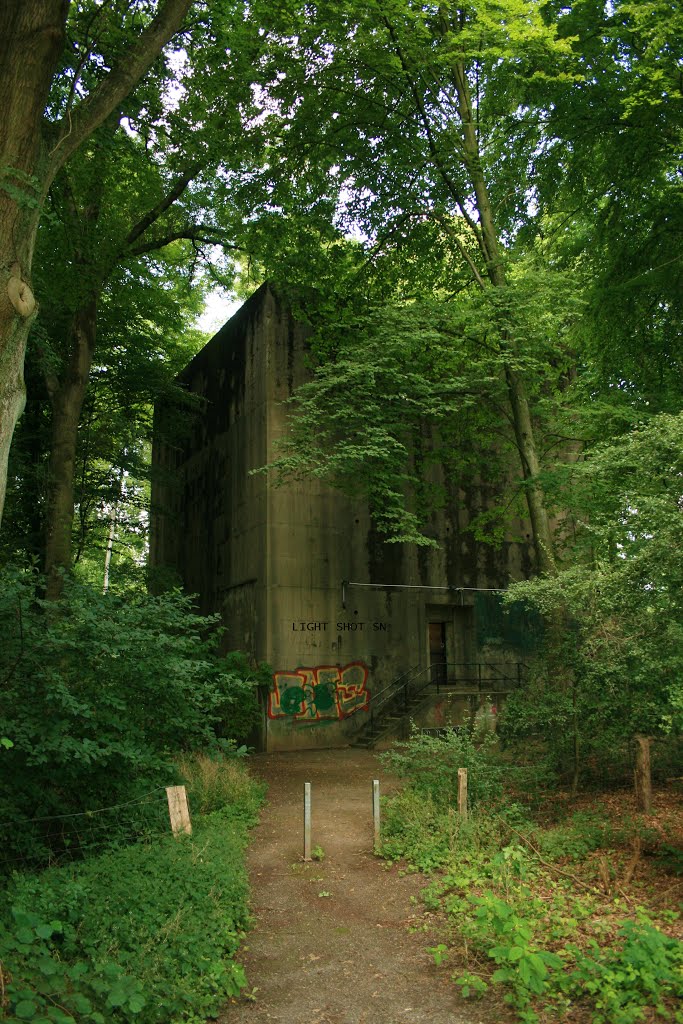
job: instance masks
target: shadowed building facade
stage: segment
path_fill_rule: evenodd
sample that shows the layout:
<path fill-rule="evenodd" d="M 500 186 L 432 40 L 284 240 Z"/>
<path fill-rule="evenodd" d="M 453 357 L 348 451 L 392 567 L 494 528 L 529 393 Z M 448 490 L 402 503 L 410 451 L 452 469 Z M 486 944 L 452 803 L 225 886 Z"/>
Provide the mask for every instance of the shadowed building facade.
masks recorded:
<path fill-rule="evenodd" d="M 517 539 L 504 542 L 497 548 L 476 541 L 467 530 L 471 517 L 491 500 L 490 483 L 452 489 L 447 508 L 433 517 L 431 530 L 441 543 L 438 549 L 382 543 L 372 525 L 365 500 L 345 496 L 315 478 L 275 485 L 267 475 L 250 473 L 273 458 L 273 442 L 285 432 L 288 410 L 283 404 L 309 375 L 306 365 L 307 328 L 296 321 L 269 285 L 263 285 L 179 375 L 183 385 L 201 401 L 187 436 L 171 444 L 163 427 L 164 409 L 158 409 L 159 436 L 154 446 L 153 467 L 151 566 L 175 570 L 203 613 L 220 613 L 225 627 L 225 650 L 240 650 L 273 668 L 271 690 L 262 693 L 262 746 L 269 751 L 343 745 L 358 735 L 391 683 L 404 674 L 445 685 L 459 672 L 468 677 L 492 671 L 492 662 L 513 664 L 520 654 L 507 644 L 493 592 L 532 572 L 532 547 L 523 521 L 516 524 Z M 443 700 L 429 703 L 430 722 L 446 721 Z"/>

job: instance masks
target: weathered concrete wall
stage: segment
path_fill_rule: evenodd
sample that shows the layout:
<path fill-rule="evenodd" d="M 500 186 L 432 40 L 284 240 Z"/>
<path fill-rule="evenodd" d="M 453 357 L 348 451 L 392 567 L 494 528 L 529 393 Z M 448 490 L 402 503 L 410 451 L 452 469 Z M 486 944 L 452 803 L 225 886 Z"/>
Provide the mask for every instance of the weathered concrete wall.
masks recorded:
<path fill-rule="evenodd" d="M 268 333 L 273 327 L 259 298 L 247 303 L 192 361 L 180 377 L 189 392 L 202 398 L 201 410 L 193 416 L 190 434 L 173 447 L 156 443 L 153 460 L 156 470 L 152 494 L 151 565 L 176 569 L 187 592 L 197 594 L 201 613 L 221 612 L 227 628 L 225 650 L 240 649 L 256 657 L 265 647 L 267 626 L 263 612 L 267 573 L 266 550 L 263 541 L 267 528 L 267 487 L 265 478 L 248 474 L 266 460 L 267 395 L 262 353 L 270 341 Z M 167 479 L 157 479 L 164 472 Z"/>
<path fill-rule="evenodd" d="M 451 489 L 447 509 L 433 517 L 431 531 L 444 542 L 438 550 L 383 544 L 372 527 L 365 501 L 342 495 L 314 478 L 278 486 L 263 475 L 248 475 L 273 457 L 273 443 L 287 428 L 288 408 L 282 404 L 306 377 L 306 330 L 294 321 L 270 289 L 264 285 L 194 359 L 181 376 L 188 388 L 206 401 L 188 440 L 174 449 L 157 444 L 154 464 L 171 472 L 175 482 L 155 485 L 152 564 L 175 566 L 188 591 L 198 593 L 202 612 L 220 611 L 227 628 L 226 649 L 240 649 L 273 667 L 273 685 L 264 706 L 264 744 L 271 750 L 346 744 L 363 720 L 381 688 L 408 670 L 429 665 L 429 622 L 444 622 L 445 656 L 450 663 L 476 661 L 473 590 L 445 588 L 505 587 L 510 580 L 527 575 L 531 567 L 530 543 L 508 541 L 498 550 L 475 542 L 465 530 L 472 514 L 490 501 L 490 484 Z"/>

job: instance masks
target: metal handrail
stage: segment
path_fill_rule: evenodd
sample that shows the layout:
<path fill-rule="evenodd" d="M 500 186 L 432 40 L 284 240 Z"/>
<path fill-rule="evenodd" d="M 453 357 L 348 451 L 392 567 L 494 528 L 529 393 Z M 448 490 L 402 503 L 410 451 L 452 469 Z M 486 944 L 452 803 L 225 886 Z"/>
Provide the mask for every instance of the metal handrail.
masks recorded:
<path fill-rule="evenodd" d="M 418 669 L 411 669 L 396 678 L 373 697 L 370 710 L 370 730 L 374 729 L 376 718 L 381 710 L 402 694 L 404 707 L 407 708 L 409 696 L 421 693 L 431 685 L 435 685 L 437 694 L 442 683 L 438 680 L 434 681 L 432 674 L 434 669 L 476 667 L 476 674 L 463 680 L 468 682 L 471 680 L 477 682 L 477 691 L 482 692 L 482 682 L 497 681 L 515 681 L 517 686 L 521 683 L 522 671 L 528 667 L 522 662 L 516 662 L 516 677 L 508 673 L 506 663 L 499 664 L 488 662 L 466 662 L 460 663 L 440 662 Z M 495 680 L 483 679 L 481 671 L 482 667 L 494 672 L 499 677 Z M 429 678 L 417 687 L 411 685 L 429 672 Z M 445 686 L 452 686 L 452 683 L 446 682 Z"/>
<path fill-rule="evenodd" d="M 373 703 L 375 706 L 382 696 L 390 691 L 393 693 L 398 691 L 402 680 L 414 673 L 418 672 L 418 668 L 412 668 L 393 680 L 377 693 L 373 695 Z"/>

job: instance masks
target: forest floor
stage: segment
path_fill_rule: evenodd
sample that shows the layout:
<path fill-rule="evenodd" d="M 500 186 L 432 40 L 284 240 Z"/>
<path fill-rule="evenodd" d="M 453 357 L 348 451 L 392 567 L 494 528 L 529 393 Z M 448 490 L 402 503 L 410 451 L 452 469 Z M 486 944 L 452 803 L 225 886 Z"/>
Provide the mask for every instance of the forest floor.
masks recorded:
<path fill-rule="evenodd" d="M 268 783 L 267 804 L 252 838 L 249 859 L 254 925 L 241 952 L 253 996 L 230 1004 L 222 1018 L 223 1024 L 265 1024 L 270 1021 L 294 1024 L 490 1024 L 510 1020 L 508 1008 L 493 998 L 473 1006 L 462 999 L 446 973 L 437 970 L 426 948 L 436 942 L 419 898 L 426 881 L 424 877 L 389 866 L 373 854 L 372 779 L 379 779 L 383 795 L 395 790 L 398 784 L 380 765 L 376 755 L 362 750 L 345 749 L 255 756 L 250 761 L 253 772 Z M 321 860 L 303 863 L 303 783 L 312 785 L 312 846 L 325 852 Z"/>

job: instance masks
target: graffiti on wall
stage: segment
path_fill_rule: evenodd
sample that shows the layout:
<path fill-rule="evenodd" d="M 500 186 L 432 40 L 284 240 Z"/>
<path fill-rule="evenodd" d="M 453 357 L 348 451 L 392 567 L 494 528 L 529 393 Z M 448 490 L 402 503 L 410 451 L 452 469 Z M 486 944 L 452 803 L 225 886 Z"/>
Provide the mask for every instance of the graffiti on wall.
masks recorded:
<path fill-rule="evenodd" d="M 268 716 L 272 719 L 288 718 L 296 722 L 309 723 L 341 720 L 358 711 L 369 709 L 370 694 L 367 689 L 368 669 L 362 662 L 353 662 L 341 668 L 337 666 L 323 666 L 276 672 L 273 676 L 273 686 L 269 695 Z"/>

